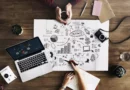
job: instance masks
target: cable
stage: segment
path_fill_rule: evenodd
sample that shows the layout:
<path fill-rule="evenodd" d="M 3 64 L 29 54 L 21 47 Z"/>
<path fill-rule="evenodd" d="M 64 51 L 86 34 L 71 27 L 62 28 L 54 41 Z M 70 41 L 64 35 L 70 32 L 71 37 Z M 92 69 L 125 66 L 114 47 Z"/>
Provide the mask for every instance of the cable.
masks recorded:
<path fill-rule="evenodd" d="M 118 25 L 112 30 L 109 31 L 103 30 L 100 31 L 108 32 L 112 32 L 117 30 L 117 29 L 125 19 L 129 18 L 130 16 L 124 16 L 126 17 L 122 18 Z"/>
<path fill-rule="evenodd" d="M 107 31 L 102 29 L 99 29 L 104 32 L 111 32 L 116 31 L 119 26 L 121 25 L 124 20 L 130 17 L 130 16 L 124 16 L 126 17 L 122 18 L 118 25 L 112 30 L 111 31 Z M 108 41 L 113 44 L 119 44 L 124 42 L 128 40 L 129 38 L 130 40 L 130 36 L 128 36 L 128 37 L 118 42 L 114 42 L 112 41 L 108 38 L 106 38 L 110 40 Z"/>
<path fill-rule="evenodd" d="M 124 42 L 128 40 L 129 38 L 130 40 L 130 36 L 118 42 L 113 42 L 108 38 L 110 43 L 115 44 L 119 44 Z"/>

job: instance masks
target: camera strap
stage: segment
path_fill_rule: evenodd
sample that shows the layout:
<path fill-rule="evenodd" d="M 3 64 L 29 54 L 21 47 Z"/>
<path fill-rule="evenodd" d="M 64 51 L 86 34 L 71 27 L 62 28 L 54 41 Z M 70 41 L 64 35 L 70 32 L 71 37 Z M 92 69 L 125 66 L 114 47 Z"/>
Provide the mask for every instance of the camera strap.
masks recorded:
<path fill-rule="evenodd" d="M 101 29 L 100 30 L 104 32 L 112 32 L 117 30 L 118 28 L 122 23 L 122 22 L 128 18 L 130 18 L 130 16 L 124 16 L 126 17 L 122 18 L 118 25 L 112 30 L 108 31 Z M 129 38 L 130 40 L 130 36 L 128 36 L 128 37 L 118 42 L 114 42 L 109 39 L 111 38 L 108 38 L 110 43 L 115 44 L 119 44 L 124 42 L 128 40 Z"/>

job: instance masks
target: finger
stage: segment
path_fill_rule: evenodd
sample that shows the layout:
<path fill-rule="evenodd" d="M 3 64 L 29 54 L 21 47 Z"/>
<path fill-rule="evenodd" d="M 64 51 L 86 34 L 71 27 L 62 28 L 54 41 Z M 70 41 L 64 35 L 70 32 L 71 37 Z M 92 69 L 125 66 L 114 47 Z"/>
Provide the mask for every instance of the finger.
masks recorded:
<path fill-rule="evenodd" d="M 72 75 L 71 78 L 72 79 L 75 75 Z"/>
<path fill-rule="evenodd" d="M 62 12 L 60 8 L 59 13 L 60 18 L 61 16 L 61 14 Z"/>
<path fill-rule="evenodd" d="M 69 11 L 67 9 L 66 12 L 67 16 L 69 16 Z"/>
<path fill-rule="evenodd" d="M 65 76 L 65 78 L 68 78 L 68 74 L 70 73 L 66 73 Z"/>
<path fill-rule="evenodd" d="M 74 76 L 71 72 L 71 75 L 70 75 L 67 77 L 71 80 Z"/>
<path fill-rule="evenodd" d="M 71 75 L 69 79 L 72 80 L 73 79 L 75 75 L 72 75 L 72 77 Z"/>
<path fill-rule="evenodd" d="M 59 17 L 59 21 L 62 23 L 65 24 L 68 23 L 60 18 Z"/>
<path fill-rule="evenodd" d="M 69 11 L 68 17 L 65 21 L 68 23 L 70 23 L 72 16 L 72 15 Z"/>
<path fill-rule="evenodd" d="M 70 73 L 69 72 L 68 77 L 71 77 L 72 75 L 72 73 Z"/>
<path fill-rule="evenodd" d="M 61 16 L 61 8 L 57 7 L 56 8 L 56 14 L 59 16 Z"/>
<path fill-rule="evenodd" d="M 66 8 L 66 14 L 69 15 L 69 11 L 67 5 Z"/>
<path fill-rule="evenodd" d="M 65 21 L 68 23 L 66 24 L 70 23 L 71 19 L 69 18 L 68 17 Z"/>
<path fill-rule="evenodd" d="M 69 74 L 68 72 L 68 76 L 70 76 L 74 73 L 71 72 Z"/>
<path fill-rule="evenodd" d="M 74 79 L 74 75 L 71 79 L 71 80 Z"/>
<path fill-rule="evenodd" d="M 74 74 L 72 72 L 70 78 L 73 78 L 74 76 Z"/>

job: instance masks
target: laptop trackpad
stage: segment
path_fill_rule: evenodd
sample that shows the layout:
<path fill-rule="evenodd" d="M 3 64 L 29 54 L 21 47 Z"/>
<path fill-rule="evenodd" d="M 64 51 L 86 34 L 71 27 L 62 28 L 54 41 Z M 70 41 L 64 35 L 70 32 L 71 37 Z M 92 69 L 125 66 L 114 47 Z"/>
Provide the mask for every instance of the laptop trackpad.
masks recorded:
<path fill-rule="evenodd" d="M 45 64 L 40 66 L 42 75 L 44 75 L 48 73 L 52 72 L 53 69 L 52 68 L 51 64 L 49 63 Z"/>
<path fill-rule="evenodd" d="M 42 75 L 42 73 L 40 67 L 36 67 L 36 68 L 31 69 L 22 73 L 21 74 L 22 82 L 26 82 L 27 81 L 35 78 Z"/>

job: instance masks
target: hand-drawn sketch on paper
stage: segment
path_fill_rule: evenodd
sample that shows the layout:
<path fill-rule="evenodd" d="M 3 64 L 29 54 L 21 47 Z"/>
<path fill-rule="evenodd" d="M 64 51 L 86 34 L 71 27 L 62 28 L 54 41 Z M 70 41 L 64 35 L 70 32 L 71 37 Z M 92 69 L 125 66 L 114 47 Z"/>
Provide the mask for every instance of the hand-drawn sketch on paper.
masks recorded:
<path fill-rule="evenodd" d="M 106 63 L 108 60 L 108 41 L 107 41 L 104 43 L 102 43 L 96 39 L 95 35 L 94 35 L 96 31 L 100 28 L 105 27 L 105 29 L 108 30 L 109 24 L 110 23 L 103 24 L 105 25 L 100 24 L 100 22 L 96 20 L 72 20 L 70 24 L 66 25 L 60 23 L 54 20 L 50 20 L 40 19 L 41 20 L 36 19 L 35 21 L 34 19 L 34 36 L 39 36 L 46 50 L 50 50 L 51 52 L 51 57 L 53 56 L 56 58 L 51 59 L 50 62 L 55 70 L 58 71 L 63 70 L 67 71 L 72 70 L 71 66 L 64 60 L 68 60 L 69 61 L 71 59 L 75 60 L 79 65 L 82 68 L 86 70 L 96 70 L 97 66 L 96 64 L 100 62 L 99 59 L 106 59 Z M 109 36 L 108 33 L 106 34 L 107 38 Z M 103 53 L 102 54 L 103 50 L 105 52 Z M 105 55 L 103 57 L 103 54 Z M 104 26 L 108 26 L 106 27 Z"/>

